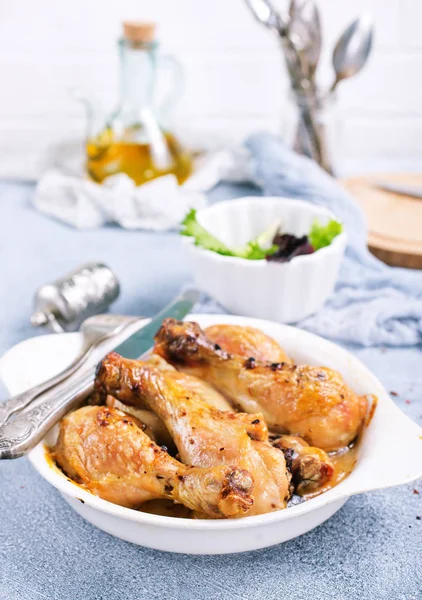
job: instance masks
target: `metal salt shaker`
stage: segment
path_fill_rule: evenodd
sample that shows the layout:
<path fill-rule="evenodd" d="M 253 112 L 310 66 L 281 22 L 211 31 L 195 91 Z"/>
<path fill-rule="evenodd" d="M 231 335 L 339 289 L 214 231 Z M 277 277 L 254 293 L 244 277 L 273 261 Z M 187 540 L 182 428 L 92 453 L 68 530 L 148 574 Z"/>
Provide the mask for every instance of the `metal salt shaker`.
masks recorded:
<path fill-rule="evenodd" d="M 120 290 L 119 282 L 111 269 L 104 264 L 95 262 L 89 262 L 79 267 L 62 278 L 42 286 L 37 291 L 34 298 L 34 312 L 31 317 L 31 324 L 35 326 L 49 325 L 55 332 L 60 332 L 76 330 L 84 319 L 95 314 L 105 312 L 111 303 L 118 297 Z"/>

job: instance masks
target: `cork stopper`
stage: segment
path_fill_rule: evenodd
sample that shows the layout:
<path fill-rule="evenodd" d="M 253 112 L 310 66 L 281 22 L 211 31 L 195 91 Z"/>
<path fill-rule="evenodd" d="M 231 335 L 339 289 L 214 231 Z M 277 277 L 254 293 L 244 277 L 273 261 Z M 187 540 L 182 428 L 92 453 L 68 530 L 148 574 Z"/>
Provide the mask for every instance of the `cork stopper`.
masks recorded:
<path fill-rule="evenodd" d="M 154 22 L 132 21 L 123 21 L 123 29 L 124 37 L 128 40 L 135 43 L 150 43 L 154 41 L 155 37 L 156 25 Z"/>

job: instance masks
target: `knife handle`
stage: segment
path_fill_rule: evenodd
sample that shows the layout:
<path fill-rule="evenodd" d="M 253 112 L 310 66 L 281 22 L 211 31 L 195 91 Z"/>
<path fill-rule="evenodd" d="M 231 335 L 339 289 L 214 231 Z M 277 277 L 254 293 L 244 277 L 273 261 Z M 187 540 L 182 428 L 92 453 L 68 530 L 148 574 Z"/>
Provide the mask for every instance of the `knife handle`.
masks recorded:
<path fill-rule="evenodd" d="M 14 418 L 0 428 L 0 459 L 8 459 L 17 458 L 25 454 L 41 441 L 51 427 L 55 424 L 70 410 L 77 407 L 92 393 L 95 374 L 95 368 L 92 368 L 82 376 L 78 373 L 76 377 L 70 378 L 41 395 L 37 402 L 21 412 Z"/>

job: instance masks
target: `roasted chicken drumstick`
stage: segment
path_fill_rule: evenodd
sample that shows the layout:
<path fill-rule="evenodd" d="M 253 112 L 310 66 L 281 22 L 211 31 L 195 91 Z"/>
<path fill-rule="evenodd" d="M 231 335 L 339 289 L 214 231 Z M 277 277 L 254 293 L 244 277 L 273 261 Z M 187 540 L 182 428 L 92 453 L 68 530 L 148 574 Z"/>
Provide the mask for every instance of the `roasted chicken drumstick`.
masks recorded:
<path fill-rule="evenodd" d="M 113 395 L 123 402 L 134 405 L 146 405 L 160 417 L 169 431 L 176 445 L 183 462 L 198 467 L 211 467 L 219 465 L 231 465 L 247 471 L 252 477 L 254 484 L 252 494 L 255 503 L 247 515 L 259 514 L 281 509 L 286 507 L 286 502 L 290 494 L 290 475 L 287 470 L 283 452 L 268 443 L 268 431 L 261 414 L 252 415 L 219 410 L 210 405 L 192 389 L 183 386 L 183 374 L 169 371 L 160 371 L 149 364 L 125 359 L 115 353 L 111 353 L 103 360 L 97 373 L 96 388 L 104 393 Z"/>
<path fill-rule="evenodd" d="M 95 494 L 114 503 L 135 509 L 148 500 L 159 498 L 169 498 L 211 518 L 235 517 L 248 511 L 254 502 L 250 494 L 253 483 L 250 474 L 239 468 L 222 465 L 205 468 L 196 468 L 183 465 L 158 446 L 145 434 L 139 421 L 118 410 L 103 406 L 86 406 L 66 416 L 61 422 L 59 436 L 55 450 L 56 461 L 69 476 Z"/>
<path fill-rule="evenodd" d="M 328 451 L 336 450 L 347 445 L 355 439 L 362 427 L 367 408 L 367 398 L 358 396 L 348 388 L 339 374 L 329 368 L 281 363 L 267 363 L 229 353 L 209 340 L 198 324 L 166 319 L 157 333 L 155 352 L 179 369 L 204 379 L 212 385 L 235 404 L 250 413 L 262 412 L 270 428 L 280 432 L 299 435 L 312 445 Z"/>

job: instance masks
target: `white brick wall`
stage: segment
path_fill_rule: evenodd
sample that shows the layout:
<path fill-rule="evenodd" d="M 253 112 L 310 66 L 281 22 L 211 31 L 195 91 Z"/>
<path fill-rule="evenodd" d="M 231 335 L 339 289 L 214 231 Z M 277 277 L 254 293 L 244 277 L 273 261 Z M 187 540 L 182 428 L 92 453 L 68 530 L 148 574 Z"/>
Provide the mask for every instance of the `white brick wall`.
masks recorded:
<path fill-rule="evenodd" d="M 73 0 L 67 3 L 48 0 L 2 0 L 0 23 L 0 176 L 32 176 L 39 172 L 42 157 L 49 144 L 69 138 L 82 138 L 84 129 L 82 110 L 69 99 L 68 91 L 73 85 L 94 89 L 110 109 L 115 97 L 117 61 L 115 41 L 119 33 L 119 24 L 122 18 L 146 18 L 158 21 L 163 51 L 176 53 L 184 65 L 186 72 L 186 92 L 177 112 L 179 122 L 194 130 L 238 140 L 253 130 L 266 128 L 278 131 L 286 100 L 287 80 L 278 46 L 270 34 L 255 22 L 241 0 Z M 419 31 L 422 20 L 422 0 L 319 0 L 326 37 L 321 78 L 328 81 L 331 76 L 330 53 L 337 36 L 349 21 L 362 12 L 371 12 L 376 20 L 376 41 L 373 56 L 366 70 L 357 78 L 342 85 L 339 96 L 340 109 L 344 119 L 345 157 L 351 159 L 371 159 L 422 158 L 422 36 Z"/>

